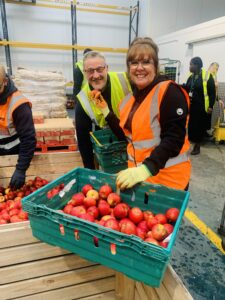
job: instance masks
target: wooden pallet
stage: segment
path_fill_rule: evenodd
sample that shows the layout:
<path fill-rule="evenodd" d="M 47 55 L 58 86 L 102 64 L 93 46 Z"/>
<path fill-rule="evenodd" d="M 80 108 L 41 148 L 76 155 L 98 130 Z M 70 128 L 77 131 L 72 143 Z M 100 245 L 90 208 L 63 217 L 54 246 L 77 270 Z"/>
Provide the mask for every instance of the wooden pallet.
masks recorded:
<path fill-rule="evenodd" d="M 77 145 L 75 144 L 68 145 L 56 144 L 42 144 L 37 146 L 35 151 L 38 152 L 46 153 L 58 152 L 67 152 L 76 151 L 77 149 Z"/>

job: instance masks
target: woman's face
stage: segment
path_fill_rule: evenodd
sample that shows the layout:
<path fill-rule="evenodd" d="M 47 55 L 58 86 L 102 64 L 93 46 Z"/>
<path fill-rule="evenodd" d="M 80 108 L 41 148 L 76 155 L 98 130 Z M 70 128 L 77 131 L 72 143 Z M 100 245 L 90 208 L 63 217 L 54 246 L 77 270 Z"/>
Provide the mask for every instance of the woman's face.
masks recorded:
<path fill-rule="evenodd" d="M 135 59 L 129 62 L 129 75 L 131 80 L 139 90 L 141 90 L 148 86 L 154 79 L 156 75 L 156 72 L 154 62 L 152 58 L 149 58 L 149 55 L 146 54 L 142 59 Z"/>

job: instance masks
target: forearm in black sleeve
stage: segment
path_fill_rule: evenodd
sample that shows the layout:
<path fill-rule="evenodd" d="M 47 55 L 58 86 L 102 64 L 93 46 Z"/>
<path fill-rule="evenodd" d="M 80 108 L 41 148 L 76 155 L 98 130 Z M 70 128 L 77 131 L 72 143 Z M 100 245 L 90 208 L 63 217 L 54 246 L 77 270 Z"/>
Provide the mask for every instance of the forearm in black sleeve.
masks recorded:
<path fill-rule="evenodd" d="M 83 80 L 83 74 L 79 68 L 77 68 L 79 67 L 75 68 L 74 73 L 74 94 L 75 96 L 80 92 Z"/>
<path fill-rule="evenodd" d="M 207 90 L 209 98 L 209 107 L 212 108 L 213 108 L 214 103 L 216 98 L 216 95 L 215 82 L 212 75 L 210 75 L 209 80 L 207 82 Z"/>
<path fill-rule="evenodd" d="M 109 126 L 113 132 L 117 137 L 120 141 L 126 140 L 125 134 L 124 133 L 122 129 L 119 124 L 120 121 L 119 120 L 115 114 L 111 111 L 109 111 L 111 112 L 107 115 L 106 120 Z"/>
<path fill-rule="evenodd" d="M 90 137 L 90 131 L 92 131 L 92 123 L 89 117 L 85 112 L 79 101 L 78 101 L 76 105 L 75 112 L 75 121 L 77 138 L 79 150 L 82 158 L 83 163 L 85 168 L 94 169 L 95 169 L 94 158 L 92 143 Z"/>
<path fill-rule="evenodd" d="M 171 158 L 177 156 L 180 152 L 185 140 L 186 130 L 185 126 L 187 118 L 188 112 L 188 106 L 184 95 L 178 87 L 173 84 L 171 84 L 168 89 L 161 104 L 160 109 L 161 142 L 151 153 L 150 157 L 146 158 L 143 163 L 146 164 L 153 176 L 159 172 L 159 170 L 164 168 L 167 161 Z"/>
<path fill-rule="evenodd" d="M 15 110 L 13 113 L 13 121 L 20 140 L 19 154 L 17 163 L 16 168 L 20 170 L 27 170 L 33 157 L 36 145 L 36 138 L 35 131 L 31 109 L 28 103 L 26 103 L 21 105 L 17 108 Z"/>

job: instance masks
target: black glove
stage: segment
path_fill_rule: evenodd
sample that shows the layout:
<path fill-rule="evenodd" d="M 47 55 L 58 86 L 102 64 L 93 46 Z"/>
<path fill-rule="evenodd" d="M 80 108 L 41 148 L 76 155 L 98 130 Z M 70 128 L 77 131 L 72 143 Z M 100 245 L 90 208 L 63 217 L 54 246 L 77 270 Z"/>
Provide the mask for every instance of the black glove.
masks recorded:
<path fill-rule="evenodd" d="M 10 182 L 9 186 L 13 189 L 18 189 L 24 185 L 25 181 L 25 171 L 23 170 L 19 170 L 17 169 L 15 170 Z"/>

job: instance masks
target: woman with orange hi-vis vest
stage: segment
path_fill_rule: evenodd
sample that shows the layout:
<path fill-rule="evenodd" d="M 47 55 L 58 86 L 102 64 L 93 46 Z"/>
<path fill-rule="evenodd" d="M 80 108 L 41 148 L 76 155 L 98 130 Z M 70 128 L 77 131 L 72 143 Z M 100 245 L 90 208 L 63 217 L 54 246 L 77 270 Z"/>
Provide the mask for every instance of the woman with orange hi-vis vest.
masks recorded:
<path fill-rule="evenodd" d="M 120 172 L 117 176 L 117 184 L 120 189 L 130 188 L 140 182 L 145 181 L 183 190 L 188 188 L 191 169 L 190 161 L 188 156 L 189 146 L 189 142 L 187 136 L 188 112 L 189 108 L 189 98 L 186 92 L 174 82 L 159 74 L 158 69 L 158 48 L 151 38 L 136 38 L 132 43 L 127 54 L 127 66 L 129 79 L 133 88 L 133 93 L 126 96 L 120 103 L 120 125 L 125 135 L 128 142 L 127 150 L 128 154 L 128 168 Z"/>
<path fill-rule="evenodd" d="M 31 109 L 31 102 L 18 91 L 13 82 L 7 75 L 3 66 L 0 65 L 0 155 L 5 155 L 18 154 L 18 159 L 15 170 L 10 182 L 10 187 L 14 189 L 20 188 L 25 182 L 25 176 L 26 172 L 34 153 L 36 143 L 35 132 Z"/>

